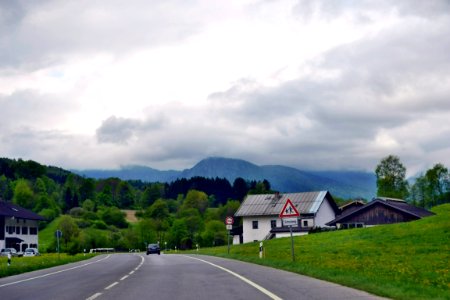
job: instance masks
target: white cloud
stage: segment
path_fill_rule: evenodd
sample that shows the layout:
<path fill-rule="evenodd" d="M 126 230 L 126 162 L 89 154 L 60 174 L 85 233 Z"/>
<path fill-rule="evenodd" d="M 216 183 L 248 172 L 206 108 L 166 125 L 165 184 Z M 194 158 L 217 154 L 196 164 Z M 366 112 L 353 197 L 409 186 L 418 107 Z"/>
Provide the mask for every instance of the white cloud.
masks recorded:
<path fill-rule="evenodd" d="M 68 168 L 111 168 L 129 164 L 141 164 L 164 169 L 183 169 L 209 155 L 244 158 L 259 164 L 282 164 L 307 168 L 372 169 L 381 158 L 391 153 L 399 155 L 411 170 L 419 170 L 438 162 L 450 165 L 450 146 L 444 138 L 450 131 L 446 121 L 450 116 L 450 15 L 448 1 L 415 2 L 414 6 L 408 1 L 343 1 L 218 1 L 128 1 L 47 1 L 0 4 L 0 124 L 1 156 L 22 157 Z"/>

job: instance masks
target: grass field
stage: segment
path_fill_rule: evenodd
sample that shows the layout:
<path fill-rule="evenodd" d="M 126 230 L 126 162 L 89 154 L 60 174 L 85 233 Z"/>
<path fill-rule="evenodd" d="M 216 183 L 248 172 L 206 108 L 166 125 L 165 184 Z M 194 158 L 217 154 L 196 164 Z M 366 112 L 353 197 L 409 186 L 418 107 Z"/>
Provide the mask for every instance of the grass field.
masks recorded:
<path fill-rule="evenodd" d="M 11 265 L 7 266 L 7 257 L 0 257 L 0 277 L 4 277 L 23 273 L 32 271 L 75 262 L 93 257 L 95 254 L 87 254 L 85 257 L 83 254 L 73 255 L 69 255 L 62 253 L 60 255 L 56 254 L 42 254 L 41 256 L 31 257 L 13 257 L 11 261 Z"/>
<path fill-rule="evenodd" d="M 274 267 L 342 284 L 382 296 L 397 299 L 450 299 L 450 203 L 432 209 L 437 215 L 413 222 L 357 229 L 346 230 L 307 235 L 295 238 L 295 253 L 296 261 L 292 263 L 290 246 L 291 240 L 287 238 L 271 240 L 264 243 L 265 255 L 264 259 L 259 259 L 259 243 L 254 243 L 232 246 L 229 256 L 227 252 L 227 247 L 205 248 L 196 253 L 228 257 Z"/>

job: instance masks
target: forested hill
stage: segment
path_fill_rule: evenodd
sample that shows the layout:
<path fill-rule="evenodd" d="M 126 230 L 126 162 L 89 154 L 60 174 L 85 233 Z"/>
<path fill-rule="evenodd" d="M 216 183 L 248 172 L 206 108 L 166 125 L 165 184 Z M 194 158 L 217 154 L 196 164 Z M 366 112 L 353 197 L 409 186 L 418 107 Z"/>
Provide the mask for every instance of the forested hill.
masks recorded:
<path fill-rule="evenodd" d="M 204 177 L 207 178 L 225 178 L 231 182 L 240 177 L 246 180 L 268 180 L 271 184 L 272 189 L 282 192 L 297 192 L 323 190 L 328 190 L 334 195 L 343 198 L 353 198 L 362 197 L 366 199 L 370 199 L 376 195 L 376 179 L 374 173 L 354 171 L 307 171 L 279 165 L 269 165 L 259 166 L 244 160 L 215 157 L 202 160 L 190 169 L 179 171 L 172 170 L 168 171 L 162 171 L 147 167 L 139 166 L 131 166 L 123 167 L 118 170 L 72 170 L 77 174 L 98 179 L 103 178 L 115 177 L 125 180 L 140 180 L 150 182 L 170 182 L 180 178 Z"/>

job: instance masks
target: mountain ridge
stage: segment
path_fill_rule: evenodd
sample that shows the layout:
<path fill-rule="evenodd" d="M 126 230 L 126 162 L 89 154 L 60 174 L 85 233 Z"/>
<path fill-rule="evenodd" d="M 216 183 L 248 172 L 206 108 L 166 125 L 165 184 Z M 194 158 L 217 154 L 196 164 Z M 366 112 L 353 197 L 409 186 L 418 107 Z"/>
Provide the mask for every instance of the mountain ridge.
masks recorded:
<path fill-rule="evenodd" d="M 291 167 L 280 165 L 263 165 L 259 166 L 250 162 L 240 159 L 217 157 L 209 157 L 200 161 L 191 168 L 178 171 L 176 170 L 159 170 L 149 167 L 133 165 L 131 166 L 123 166 L 117 170 L 72 170 L 72 172 L 85 176 L 99 179 L 100 178 L 116 177 L 125 180 L 140 180 L 146 182 L 171 182 L 181 178 L 190 178 L 198 176 L 208 178 L 225 178 L 232 184 L 236 178 L 240 177 L 246 180 L 262 180 L 266 179 L 270 182 L 272 189 L 285 193 L 290 192 L 300 192 L 322 190 L 328 190 L 334 195 L 341 198 L 361 198 L 370 199 L 375 196 L 376 190 L 376 181 L 374 173 L 359 171 L 340 171 L 336 170 L 326 171 L 316 171 L 302 170 Z"/>

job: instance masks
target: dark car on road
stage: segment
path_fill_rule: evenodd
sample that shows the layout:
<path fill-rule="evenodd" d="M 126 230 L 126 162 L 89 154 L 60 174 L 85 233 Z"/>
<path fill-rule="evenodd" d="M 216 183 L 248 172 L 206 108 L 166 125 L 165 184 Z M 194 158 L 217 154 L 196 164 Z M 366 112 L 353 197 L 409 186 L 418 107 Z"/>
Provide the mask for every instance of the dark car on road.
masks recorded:
<path fill-rule="evenodd" d="M 147 248 L 147 252 L 146 253 L 147 255 L 152 254 L 156 254 L 160 255 L 160 248 L 158 244 L 149 244 Z"/>

